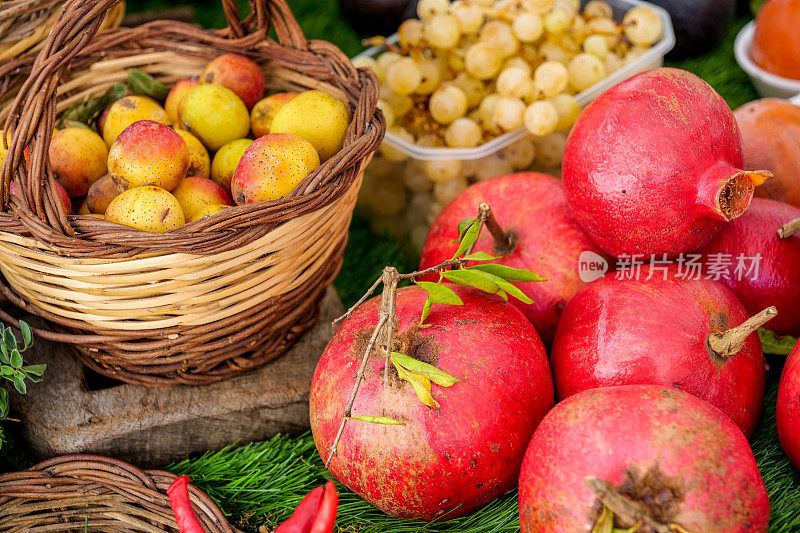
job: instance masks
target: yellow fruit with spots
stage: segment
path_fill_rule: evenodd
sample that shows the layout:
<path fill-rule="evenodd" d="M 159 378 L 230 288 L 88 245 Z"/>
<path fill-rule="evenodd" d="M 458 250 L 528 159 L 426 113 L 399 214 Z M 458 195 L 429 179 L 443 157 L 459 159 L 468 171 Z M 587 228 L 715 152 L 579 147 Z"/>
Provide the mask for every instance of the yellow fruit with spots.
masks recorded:
<path fill-rule="evenodd" d="M 103 121 L 103 137 L 106 145 L 110 147 L 122 131 L 135 122 L 143 120 L 148 120 L 168 125 L 170 122 L 166 112 L 156 101 L 148 97 L 139 95 L 131 95 L 118 100 L 111 105 Z"/>
<path fill-rule="evenodd" d="M 108 170 L 111 175 L 126 184 L 127 188 L 153 185 L 171 192 L 186 175 L 189 164 L 189 150 L 186 143 L 180 135 L 168 126 L 152 121 L 138 121 L 124 130 L 113 143 L 109 152 Z"/>
<path fill-rule="evenodd" d="M 209 84 L 201 84 L 189 90 L 180 102 L 178 115 L 181 125 L 199 139 L 208 149 L 216 151 L 225 144 L 233 140 L 246 137 L 250 129 L 250 116 L 247 109 L 241 99 L 231 90 L 221 86 Z"/>
<path fill-rule="evenodd" d="M 117 196 L 110 204 L 105 214 L 106 220 L 140 229 L 146 231 L 162 233 L 177 228 L 185 223 L 184 213 L 178 200 L 166 190 L 155 186 L 143 186 L 130 189 Z"/>
<path fill-rule="evenodd" d="M 85 196 L 92 184 L 106 174 L 107 170 L 108 149 L 103 139 L 91 129 L 82 127 L 68 127 L 54 133 L 48 151 L 50 166 L 59 181 L 72 198 Z"/>
<path fill-rule="evenodd" d="M 168 117 L 172 123 L 179 123 L 178 112 L 180 103 L 185 95 L 193 88 L 200 84 L 199 79 L 193 78 L 184 78 L 175 83 L 171 89 L 165 101 L 164 107 Z"/>
<path fill-rule="evenodd" d="M 202 218 L 215 215 L 222 211 L 231 207 L 232 206 L 221 204 L 210 204 L 205 206 L 196 212 L 192 218 L 186 222 L 193 222 Z"/>
<path fill-rule="evenodd" d="M 2 166 L 2 164 L 7 153 L 7 149 L 6 149 L 2 139 L 3 139 L 4 134 L 10 145 L 10 137 L 7 135 L 5 135 L 4 130 L 0 129 L 0 166 Z"/>
<path fill-rule="evenodd" d="M 231 191 L 231 180 L 234 172 L 242 156 L 246 150 L 253 142 L 251 139 L 238 139 L 225 144 L 219 149 L 215 155 L 211 164 L 211 179 L 225 189 Z"/>
<path fill-rule="evenodd" d="M 201 210 L 208 205 L 217 204 L 221 204 L 230 206 L 234 205 L 229 193 L 219 185 L 209 179 L 201 177 L 187 177 L 171 192 L 179 202 L 184 212 L 184 215 L 187 220 L 193 220 L 197 212 Z"/>
<path fill-rule="evenodd" d="M 280 107 L 276 113 L 271 125 L 270 133 L 287 133 L 296 135 L 311 143 L 318 152 L 321 161 L 325 161 L 338 152 L 342 147 L 344 138 L 350 120 L 347 108 L 343 102 L 321 91 L 311 90 L 299 94 Z"/>
<path fill-rule="evenodd" d="M 278 110 L 287 102 L 296 96 L 299 93 L 289 92 L 283 92 L 274 94 L 258 101 L 251 110 L 251 129 L 255 137 L 260 137 L 269 133 L 273 119 Z"/>
<path fill-rule="evenodd" d="M 210 158 L 207 150 L 200 140 L 186 130 L 177 129 L 175 132 L 182 137 L 186 144 L 189 151 L 189 165 L 187 171 L 187 176 L 195 176 L 207 178 L 210 176 Z"/>
<path fill-rule="evenodd" d="M 273 200 L 287 196 L 310 172 L 320 164 L 318 153 L 312 144 L 296 135 L 282 133 L 263 136 L 255 140 L 244 153 L 233 175 L 231 189 L 234 201 L 239 205 Z"/>

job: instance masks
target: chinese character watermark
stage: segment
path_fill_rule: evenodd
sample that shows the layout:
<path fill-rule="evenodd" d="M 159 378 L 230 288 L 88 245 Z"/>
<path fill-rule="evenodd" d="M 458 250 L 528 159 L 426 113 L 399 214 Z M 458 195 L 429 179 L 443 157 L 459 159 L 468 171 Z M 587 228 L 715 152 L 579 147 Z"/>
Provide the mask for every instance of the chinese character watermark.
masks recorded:
<path fill-rule="evenodd" d="M 649 258 L 644 254 L 621 254 L 616 261 L 615 280 L 649 280 L 654 278 L 667 279 L 671 270 L 676 278 L 690 280 L 709 279 L 717 281 L 730 280 L 742 281 L 747 279 L 756 280 L 759 274 L 762 258 L 761 253 L 750 256 L 741 253 L 737 255 L 717 253 L 704 256 L 700 254 L 681 254 L 673 260 L 668 259 L 666 254 L 651 254 Z M 587 283 L 603 277 L 609 272 L 610 266 L 607 259 L 592 251 L 583 251 L 579 258 L 578 272 L 581 280 Z"/>

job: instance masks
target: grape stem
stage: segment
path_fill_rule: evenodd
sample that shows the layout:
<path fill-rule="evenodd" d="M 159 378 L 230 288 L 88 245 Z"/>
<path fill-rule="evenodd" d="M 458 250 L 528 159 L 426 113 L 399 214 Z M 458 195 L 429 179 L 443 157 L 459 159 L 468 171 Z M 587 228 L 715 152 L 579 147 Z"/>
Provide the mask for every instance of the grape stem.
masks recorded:
<path fill-rule="evenodd" d="M 800 218 L 791 221 L 782 226 L 778 230 L 778 234 L 780 239 L 787 239 L 792 236 L 800 232 Z"/>

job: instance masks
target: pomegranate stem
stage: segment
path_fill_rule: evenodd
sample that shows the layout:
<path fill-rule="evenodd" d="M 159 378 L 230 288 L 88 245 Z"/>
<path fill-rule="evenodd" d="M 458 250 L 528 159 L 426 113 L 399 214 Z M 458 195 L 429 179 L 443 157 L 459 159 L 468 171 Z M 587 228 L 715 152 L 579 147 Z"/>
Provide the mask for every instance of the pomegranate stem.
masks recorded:
<path fill-rule="evenodd" d="M 512 251 L 514 247 L 513 238 L 508 234 L 506 234 L 496 220 L 488 203 L 483 202 L 479 206 L 479 215 L 482 220 L 494 239 L 494 247 L 497 252 L 502 255 L 506 255 Z"/>
<path fill-rule="evenodd" d="M 740 352 L 744 346 L 747 338 L 760 327 L 778 314 L 777 309 L 773 306 L 765 309 L 756 315 L 750 318 L 740 325 L 723 332 L 710 334 L 707 340 L 708 345 L 710 349 L 716 356 L 726 359 L 734 356 Z"/>
<path fill-rule="evenodd" d="M 642 522 L 658 533 L 672 533 L 672 528 L 665 524 L 661 523 L 649 516 L 641 504 L 618 492 L 609 482 L 593 476 L 589 476 L 583 480 L 595 494 L 598 500 L 607 507 L 629 527 L 634 525 L 638 522 Z"/>
<path fill-rule="evenodd" d="M 780 239 L 786 239 L 800 232 L 800 217 L 785 224 L 778 229 L 778 234 Z"/>

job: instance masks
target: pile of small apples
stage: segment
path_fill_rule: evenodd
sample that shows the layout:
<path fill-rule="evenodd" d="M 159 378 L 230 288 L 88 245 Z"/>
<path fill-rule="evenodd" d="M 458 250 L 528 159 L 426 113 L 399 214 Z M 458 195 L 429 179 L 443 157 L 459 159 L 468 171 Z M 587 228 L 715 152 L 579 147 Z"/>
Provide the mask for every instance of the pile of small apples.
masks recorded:
<path fill-rule="evenodd" d="M 475 217 L 482 202 L 493 209 L 471 253 L 470 266 L 494 256 L 499 264 L 485 264 L 484 272 L 509 275 L 508 267 L 532 270 L 548 280 L 517 285 L 534 303 L 505 302 L 492 294 L 492 276 L 482 278 L 481 292 L 453 285 L 462 305 L 434 305 L 421 327 L 425 290 L 414 286 L 399 290 L 391 350 L 432 365 L 461 380 L 450 387 L 432 387 L 438 408 L 422 406 L 382 356 L 389 348 L 379 344 L 364 368 L 364 380 L 349 412 L 345 409 L 357 367 L 381 311 L 377 299 L 366 302 L 346 319 L 322 356 L 311 384 L 311 423 L 317 448 L 336 478 L 390 515 L 421 520 L 448 519 L 471 511 L 519 484 L 520 525 L 523 532 L 656 531 L 689 532 L 766 531 L 769 517 L 768 495 L 748 442 L 758 422 L 765 390 L 765 362 L 756 328 L 765 324 L 779 334 L 800 336 L 800 234 L 779 236 L 777 229 L 800 217 L 800 208 L 752 195 L 770 173 L 746 169 L 736 120 L 720 95 L 695 75 L 676 69 L 657 69 L 635 76 L 606 91 L 580 115 L 566 144 L 562 180 L 538 172 L 511 174 L 471 185 L 443 210 L 426 237 L 419 271 L 434 271 L 416 281 L 437 282 L 442 264 L 458 252 L 465 218 Z M 778 432 L 786 453 L 800 467 L 800 344 L 786 365 L 779 390 Z M 695 276 L 689 263 L 718 264 L 722 257 L 760 256 L 759 268 L 737 276 L 732 264 L 726 276 L 705 269 Z M 343 414 L 382 416 L 397 422 L 387 426 L 351 419 L 342 432 L 335 455 L 330 452 Z"/>
<path fill-rule="evenodd" d="M 311 90 L 300 93 L 281 92 L 263 98 L 265 85 L 263 72 L 256 63 L 241 55 L 225 54 L 211 61 L 199 77 L 180 80 L 169 91 L 163 106 L 148 96 L 134 94 L 122 97 L 104 110 L 96 122 L 96 131 L 87 125 L 76 125 L 55 131 L 49 149 L 50 166 L 61 186 L 65 210 L 70 213 L 73 203 L 79 205 L 78 212 L 151 232 L 165 232 L 207 216 L 215 215 L 232 206 L 274 200 L 287 196 L 313 170 L 341 149 L 349 120 L 348 109 L 343 102 L 322 91 Z M 19 192 L 19 184 L 13 183 L 12 192 Z"/>
<path fill-rule="evenodd" d="M 359 57 L 354 64 L 373 68 L 382 84 L 380 106 L 387 120 L 389 133 L 404 141 L 430 148 L 474 148 L 506 132 L 525 127 L 530 135 L 482 158 L 417 160 L 385 142 L 366 171 L 359 208 L 370 221 L 374 232 L 387 233 L 419 250 L 430 225 L 444 206 L 471 183 L 534 167 L 553 174 L 562 161 L 566 135 L 581 110 L 575 96 L 636 59 L 663 36 L 663 23 L 656 12 L 646 7 L 634 7 L 617 23 L 611 6 L 604 1 L 592 0 L 582 7 L 577 0 L 421 0 L 417 5 L 418 19 L 407 19 L 398 29 L 398 45 L 376 57 Z"/>

